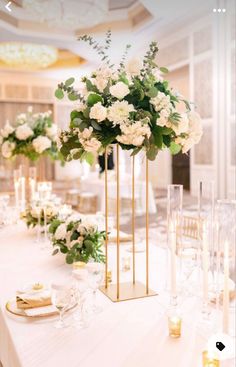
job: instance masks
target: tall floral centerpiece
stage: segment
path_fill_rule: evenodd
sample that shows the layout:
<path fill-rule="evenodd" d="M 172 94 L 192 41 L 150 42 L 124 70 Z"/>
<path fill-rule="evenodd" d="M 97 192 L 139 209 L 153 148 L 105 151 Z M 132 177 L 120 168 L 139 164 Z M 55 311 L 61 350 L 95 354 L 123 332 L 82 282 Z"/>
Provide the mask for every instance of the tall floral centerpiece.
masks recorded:
<path fill-rule="evenodd" d="M 132 156 L 144 149 L 149 160 L 154 160 L 159 151 L 168 147 L 173 155 L 181 152 L 186 153 L 195 144 L 199 142 L 202 132 L 200 116 L 192 109 L 189 102 L 169 87 L 168 81 L 161 76 L 169 71 L 165 68 L 157 66 L 156 59 L 158 48 L 156 42 L 151 43 L 147 52 L 142 60 L 132 60 L 125 62 L 127 52 L 130 46 L 128 45 L 118 67 L 112 64 L 107 53 L 111 43 L 111 33 L 107 32 L 105 44 L 101 45 L 91 37 L 86 35 L 79 39 L 85 41 L 97 51 L 102 61 L 102 65 L 89 76 L 83 77 L 81 81 L 81 90 L 73 89 L 74 78 L 70 78 L 64 83 L 60 83 L 55 93 L 57 98 L 62 99 L 66 93 L 69 99 L 78 101 L 76 107 L 71 113 L 69 130 L 63 131 L 60 136 L 60 150 L 66 160 L 79 159 L 86 159 L 89 163 L 93 163 L 94 155 L 103 153 L 106 147 L 115 143 L 120 145 L 122 149 L 130 150 Z M 181 103 L 185 103 L 186 111 L 182 113 L 177 112 L 177 106 Z"/>
<path fill-rule="evenodd" d="M 96 155 L 105 153 L 105 161 L 106 163 L 110 145 L 116 144 L 116 228 L 117 232 L 116 241 L 116 284 L 108 285 L 108 194 L 108 185 L 107 164 L 105 164 L 105 224 L 106 228 L 105 249 L 106 260 L 105 269 L 105 285 L 100 289 L 114 302 L 156 294 L 149 287 L 149 179 L 148 160 L 154 161 L 159 151 L 168 148 L 172 154 L 187 153 L 192 146 L 200 141 L 202 133 L 201 120 L 199 115 L 194 111 L 193 106 L 180 95 L 169 87 L 168 81 L 162 76 L 169 71 L 164 67 L 159 67 L 156 62 L 158 50 L 156 42 L 152 42 L 142 60 L 134 59 L 126 62 L 127 53 L 130 46 L 128 45 L 118 66 L 113 65 L 109 58 L 108 53 L 111 43 L 111 34 L 108 30 L 104 45 L 100 44 L 90 36 L 85 35 L 80 38 L 96 50 L 101 59 L 102 65 L 88 76 L 84 76 L 80 82 L 80 90 L 73 87 L 75 79 L 71 78 L 59 84 L 55 94 L 57 98 L 61 99 L 67 94 L 69 99 L 78 102 L 70 116 L 70 125 L 68 130 L 62 132 L 59 138 L 60 150 L 66 160 L 80 159 L 92 164 Z M 132 282 L 120 283 L 120 191 L 119 148 L 130 151 L 132 157 L 132 260 L 132 270 L 133 278 Z M 146 226 L 145 230 L 146 238 L 146 258 L 145 285 L 136 280 L 135 271 L 135 157 L 140 151 L 144 151 L 146 158 L 145 170 L 146 182 Z M 183 105 L 185 110 L 181 114 L 178 105 Z"/>

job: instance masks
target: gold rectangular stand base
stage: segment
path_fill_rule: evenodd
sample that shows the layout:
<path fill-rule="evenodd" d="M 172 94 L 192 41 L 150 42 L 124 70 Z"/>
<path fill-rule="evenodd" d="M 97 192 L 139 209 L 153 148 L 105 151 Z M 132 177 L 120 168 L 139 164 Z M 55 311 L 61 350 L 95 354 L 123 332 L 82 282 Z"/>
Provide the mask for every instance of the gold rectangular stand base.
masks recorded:
<path fill-rule="evenodd" d="M 149 290 L 147 294 L 146 291 L 146 287 L 143 283 L 139 282 L 134 283 L 128 282 L 130 283 L 120 283 L 119 291 L 119 298 L 117 298 L 117 285 L 115 284 L 109 284 L 107 288 L 105 288 L 105 284 L 99 288 L 111 301 L 116 302 L 124 301 L 129 300 L 153 296 L 157 295 L 157 293 L 150 289 Z"/>

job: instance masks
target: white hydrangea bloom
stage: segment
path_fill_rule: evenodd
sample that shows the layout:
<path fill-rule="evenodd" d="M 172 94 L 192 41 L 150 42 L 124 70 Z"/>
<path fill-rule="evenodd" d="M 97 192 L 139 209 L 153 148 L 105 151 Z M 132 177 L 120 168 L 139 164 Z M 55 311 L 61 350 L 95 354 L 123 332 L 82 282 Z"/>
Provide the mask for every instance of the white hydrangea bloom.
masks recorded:
<path fill-rule="evenodd" d="M 187 115 L 189 123 L 189 127 L 185 137 L 177 137 L 175 140 L 176 143 L 181 145 L 182 147 L 182 151 L 183 153 L 187 153 L 192 147 L 194 145 L 198 143 L 199 143 L 203 133 L 201 119 L 198 113 L 194 112 L 195 111 L 190 111 Z"/>
<path fill-rule="evenodd" d="M 36 152 L 40 154 L 44 152 L 47 149 L 51 147 L 51 141 L 48 137 L 44 136 L 39 136 L 33 140 L 32 143 L 33 146 Z"/>
<path fill-rule="evenodd" d="M 16 128 L 15 134 L 17 138 L 17 139 L 21 140 L 25 140 L 27 139 L 35 133 L 33 131 L 26 123 L 21 125 Z"/>
<path fill-rule="evenodd" d="M 151 134 L 151 132 L 150 128 L 148 124 L 144 124 L 140 121 L 138 121 L 134 123 L 129 125 L 122 125 L 121 127 L 122 135 L 117 136 L 117 141 L 124 144 L 128 145 L 141 146 L 145 138 L 145 137 L 149 138 Z"/>
<path fill-rule="evenodd" d="M 114 126 L 118 124 L 122 124 L 126 122 L 128 120 L 130 112 L 135 111 L 134 106 L 126 101 L 115 101 L 108 109 L 108 116 L 107 116 L 110 121 L 112 121 Z"/>
<path fill-rule="evenodd" d="M 165 93 L 158 91 L 158 93 L 156 97 L 150 99 L 150 103 L 154 106 L 156 112 L 158 112 L 162 110 L 163 109 L 170 109 L 172 105 L 171 106 L 170 97 L 169 95 L 165 95 Z"/>
<path fill-rule="evenodd" d="M 122 99 L 127 95 L 128 95 L 130 91 L 129 90 L 128 86 L 124 83 L 120 81 L 121 82 L 118 82 L 114 85 L 109 88 L 109 90 L 112 96 L 116 97 L 118 99 Z"/>
<path fill-rule="evenodd" d="M 15 150 L 16 144 L 13 142 L 5 141 L 2 145 L 1 150 L 2 156 L 5 158 L 10 158 L 12 155 L 14 148 Z"/>
<path fill-rule="evenodd" d="M 92 106 L 90 110 L 90 114 L 89 115 L 91 119 L 95 119 L 99 122 L 100 122 L 106 119 L 107 115 L 107 111 L 106 107 L 102 106 L 101 102 L 98 102 Z"/>
<path fill-rule="evenodd" d="M 57 228 L 55 233 L 54 236 L 56 240 L 64 240 L 66 238 L 67 230 L 67 225 L 65 223 L 61 223 L 63 224 L 60 224 Z"/>
<path fill-rule="evenodd" d="M 8 136 L 14 132 L 14 128 L 10 125 L 8 121 L 7 121 L 4 127 L 3 128 L 2 130 L 1 128 L 1 134 L 3 138 L 8 138 Z"/>

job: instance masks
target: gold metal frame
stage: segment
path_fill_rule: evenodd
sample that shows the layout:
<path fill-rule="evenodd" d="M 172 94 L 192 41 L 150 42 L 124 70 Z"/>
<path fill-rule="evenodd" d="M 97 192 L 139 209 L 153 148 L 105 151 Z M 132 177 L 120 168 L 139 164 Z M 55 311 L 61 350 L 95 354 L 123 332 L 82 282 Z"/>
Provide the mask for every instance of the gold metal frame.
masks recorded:
<path fill-rule="evenodd" d="M 119 160 L 119 146 L 117 143 L 116 148 L 116 185 L 117 183 L 116 192 L 116 225 L 117 229 L 116 248 L 116 271 L 117 275 L 116 284 L 109 284 L 108 279 L 108 241 L 109 243 L 108 233 L 108 163 L 107 165 L 108 153 L 106 148 L 105 153 L 105 228 L 106 230 L 105 247 L 106 262 L 105 267 L 105 284 L 99 288 L 101 291 L 114 302 L 117 302 L 157 295 L 154 291 L 149 288 L 149 169 L 148 160 L 146 157 L 146 280 L 144 284 L 136 280 L 135 243 L 135 156 L 132 157 L 132 271 L 132 282 L 120 283 L 120 183 Z"/>

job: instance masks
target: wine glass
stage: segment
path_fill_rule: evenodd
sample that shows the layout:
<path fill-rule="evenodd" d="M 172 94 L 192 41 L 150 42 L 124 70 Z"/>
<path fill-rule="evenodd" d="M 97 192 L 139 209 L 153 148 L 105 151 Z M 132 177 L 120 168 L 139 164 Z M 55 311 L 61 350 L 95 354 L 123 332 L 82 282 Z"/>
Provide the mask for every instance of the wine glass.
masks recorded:
<path fill-rule="evenodd" d="M 86 265 L 86 267 L 88 271 L 88 280 L 89 286 L 92 290 L 93 298 L 92 310 L 94 313 L 98 313 L 102 311 L 102 308 L 96 304 L 96 301 L 97 291 L 99 287 L 102 283 L 104 276 L 104 264 L 95 262 L 91 262 Z"/>
<path fill-rule="evenodd" d="M 70 305 L 71 303 L 71 287 L 68 285 L 61 283 L 52 283 L 51 288 L 51 292 L 52 304 L 58 309 L 59 313 L 59 320 L 55 323 L 54 327 L 59 329 L 64 328 L 68 326 L 64 321 L 63 317 L 66 310 Z"/>
<path fill-rule="evenodd" d="M 77 290 L 76 295 L 77 293 L 78 308 L 76 312 L 74 314 L 74 320 L 76 321 L 76 325 L 82 328 L 84 328 L 88 326 L 88 321 L 87 323 L 85 304 L 86 299 L 86 295 L 88 288 L 88 282 L 87 280 L 88 276 L 88 272 L 85 268 L 81 268 L 79 269 L 73 270 L 73 276 L 76 280 L 77 284 Z"/>

